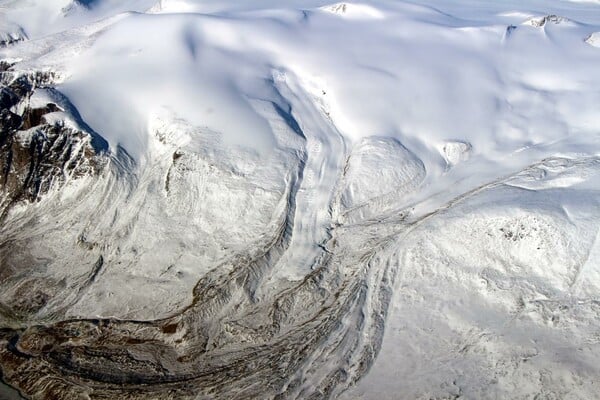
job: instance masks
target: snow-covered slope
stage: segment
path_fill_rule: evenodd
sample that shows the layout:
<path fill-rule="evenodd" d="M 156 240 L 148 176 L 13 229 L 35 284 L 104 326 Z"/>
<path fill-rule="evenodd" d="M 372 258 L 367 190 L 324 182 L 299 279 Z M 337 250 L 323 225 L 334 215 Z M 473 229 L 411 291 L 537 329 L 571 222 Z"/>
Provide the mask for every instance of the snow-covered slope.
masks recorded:
<path fill-rule="evenodd" d="M 594 360 L 599 350 L 596 341 L 600 261 L 598 257 L 599 158 L 568 159 L 556 158 L 546 160 L 512 177 L 467 195 L 451 207 L 432 214 L 395 239 L 384 254 L 398 267 L 397 288 L 386 325 L 386 333 L 379 356 L 369 374 L 341 398 L 376 398 L 380 399 L 417 398 L 594 398 L 600 369 Z"/>
<path fill-rule="evenodd" d="M 0 160 L 3 166 L 0 184 L 0 365 L 3 379 L 29 397 L 84 398 L 423 398 L 593 398 L 598 391 L 598 307 L 600 284 L 600 113 L 599 4 L 590 2 L 528 0 L 495 2 L 422 0 L 417 2 L 370 0 L 358 2 L 204 0 L 0 1 Z"/>

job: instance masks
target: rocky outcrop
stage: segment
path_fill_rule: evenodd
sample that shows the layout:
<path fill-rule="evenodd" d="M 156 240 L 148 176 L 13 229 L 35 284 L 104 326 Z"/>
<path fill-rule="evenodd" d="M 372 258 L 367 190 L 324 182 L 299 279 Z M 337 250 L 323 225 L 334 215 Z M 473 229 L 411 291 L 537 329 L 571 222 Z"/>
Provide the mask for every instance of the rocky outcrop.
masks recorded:
<path fill-rule="evenodd" d="M 19 42 L 24 41 L 28 39 L 27 35 L 23 29 L 23 28 L 17 25 L 2 21 L 0 24 L 0 48 L 9 46 Z"/>
<path fill-rule="evenodd" d="M 594 47 L 600 48 L 600 32 L 594 32 L 585 38 L 585 42 L 590 45 Z"/>
<path fill-rule="evenodd" d="M 531 18 L 524 22 L 525 25 L 529 25 L 538 28 L 542 28 L 550 24 L 555 24 L 555 25 L 572 23 L 572 21 L 567 18 L 561 16 L 555 15 L 548 15 L 544 16 Z"/>
<path fill-rule="evenodd" d="M 53 189 L 57 189 L 68 180 L 96 173 L 102 168 L 103 163 L 101 155 L 103 145 L 94 143 L 92 135 L 69 123 L 70 116 L 56 104 L 50 102 L 44 105 L 31 105 L 30 100 L 38 87 L 46 87 L 53 79 L 53 75 L 48 73 L 18 74 L 10 70 L 10 64 L 2 63 L 1 81 L 7 83 L 0 85 L 0 215 L 4 216 L 12 204 L 24 201 L 35 202 L 42 195 Z M 56 118 L 48 118 L 51 114 Z"/>

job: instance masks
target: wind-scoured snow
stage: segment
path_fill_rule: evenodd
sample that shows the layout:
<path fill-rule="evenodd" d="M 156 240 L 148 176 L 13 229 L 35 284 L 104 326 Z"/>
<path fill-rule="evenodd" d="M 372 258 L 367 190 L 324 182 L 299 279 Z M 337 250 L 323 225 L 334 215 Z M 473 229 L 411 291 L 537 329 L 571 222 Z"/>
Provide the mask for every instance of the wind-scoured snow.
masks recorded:
<path fill-rule="evenodd" d="M 97 175 L 71 176 L 34 202 L 18 202 L 7 209 L 1 228 L 0 319 L 9 343 L 0 355 L 3 378 L 28 395 L 94 396 L 127 395 L 136 398 L 392 398 L 593 398 L 598 392 L 600 256 L 600 36 L 600 6 L 594 1 L 363 1 L 109 0 L 0 0 L 0 55 L 3 86 L 25 76 L 34 83 L 30 94 L 1 112 L 24 116 L 42 109 L 44 123 L 64 127 L 107 143 L 97 151 L 104 160 Z M 13 134 L 24 148 L 42 133 L 34 125 Z M 35 304 L 20 300 L 28 290 Z M 52 78 L 38 83 L 36 72 Z"/>

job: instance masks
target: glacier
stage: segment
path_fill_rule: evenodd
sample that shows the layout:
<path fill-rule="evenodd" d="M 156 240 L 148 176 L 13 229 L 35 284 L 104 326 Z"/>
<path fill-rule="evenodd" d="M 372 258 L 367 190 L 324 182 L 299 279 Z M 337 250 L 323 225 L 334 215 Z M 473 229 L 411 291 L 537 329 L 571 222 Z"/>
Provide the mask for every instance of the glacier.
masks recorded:
<path fill-rule="evenodd" d="M 2 380 L 25 398 L 232 399 L 395 399 L 594 398 L 599 389 L 600 232 L 600 3 L 593 1 L 364 0 L 359 2 L 202 0 L 0 0 L 0 163 L 0 367 Z"/>

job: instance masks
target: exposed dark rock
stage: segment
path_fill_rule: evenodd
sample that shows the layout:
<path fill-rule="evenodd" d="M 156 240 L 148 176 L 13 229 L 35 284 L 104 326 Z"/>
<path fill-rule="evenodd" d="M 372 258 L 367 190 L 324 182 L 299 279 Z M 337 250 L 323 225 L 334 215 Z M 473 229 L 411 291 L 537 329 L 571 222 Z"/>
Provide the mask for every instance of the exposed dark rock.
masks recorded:
<path fill-rule="evenodd" d="M 532 26 L 540 28 L 543 27 L 549 23 L 558 24 L 559 24 L 570 21 L 567 18 L 556 15 L 549 15 L 539 18 L 534 18 L 530 20 L 529 21 L 529 22 Z"/>
<path fill-rule="evenodd" d="M 10 88 L 4 87 L 0 89 L 0 109 L 8 109 L 14 106 L 15 105 L 19 102 L 19 96 L 15 93 Z"/>
<path fill-rule="evenodd" d="M 45 107 L 30 109 L 32 108 L 27 108 L 24 112 L 22 117 L 23 121 L 21 128 L 23 130 L 29 129 L 46 123 L 43 117 L 47 114 L 53 112 L 59 111 L 59 109 L 56 105 L 52 103 L 48 103 Z"/>
<path fill-rule="evenodd" d="M 513 25 L 508 25 L 506 29 L 506 37 L 509 37 L 517 28 L 517 26 Z"/>
<path fill-rule="evenodd" d="M 99 155 L 103 150 L 103 146 L 94 146 L 94 134 L 71 127 L 60 120 L 49 123 L 44 116 L 50 113 L 64 110 L 52 102 L 45 106 L 34 108 L 27 105 L 37 87 L 48 87 L 56 76 L 51 72 L 37 72 L 15 77 L 13 71 L 2 71 L 0 75 L 2 82 L 10 82 L 0 87 L 0 218 L 4 217 L 12 204 L 22 201 L 37 201 L 41 195 L 71 179 L 98 172 L 103 164 L 103 158 Z M 81 119 L 77 113 L 73 119 Z"/>
<path fill-rule="evenodd" d="M 20 27 L 15 25 L 8 31 L 0 32 L 0 48 L 9 46 L 19 42 L 27 40 L 28 38 L 24 30 Z"/>
<path fill-rule="evenodd" d="M 9 70 L 14 64 L 3 60 L 0 60 L 0 72 L 4 72 Z"/>

